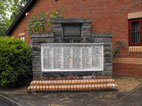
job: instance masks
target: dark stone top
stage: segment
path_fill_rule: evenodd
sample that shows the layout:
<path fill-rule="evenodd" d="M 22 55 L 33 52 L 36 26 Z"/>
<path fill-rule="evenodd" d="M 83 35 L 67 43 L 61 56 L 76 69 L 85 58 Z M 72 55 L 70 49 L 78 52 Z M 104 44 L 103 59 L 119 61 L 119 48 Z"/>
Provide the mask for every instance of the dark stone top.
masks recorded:
<path fill-rule="evenodd" d="M 54 24 L 61 23 L 90 23 L 91 25 L 92 20 L 90 19 L 83 19 L 77 18 L 79 19 L 73 18 L 70 18 L 66 19 L 56 19 L 52 20 L 53 25 Z"/>
<path fill-rule="evenodd" d="M 33 34 L 29 37 L 34 38 L 42 38 L 43 37 L 45 38 L 48 37 L 46 38 L 50 37 L 54 37 L 54 34 L 52 33 L 41 33 L 43 34 L 38 33 L 37 34 Z"/>
<path fill-rule="evenodd" d="M 111 33 L 92 33 L 92 35 L 90 36 L 97 38 L 112 38 L 113 36 L 113 34 Z"/>

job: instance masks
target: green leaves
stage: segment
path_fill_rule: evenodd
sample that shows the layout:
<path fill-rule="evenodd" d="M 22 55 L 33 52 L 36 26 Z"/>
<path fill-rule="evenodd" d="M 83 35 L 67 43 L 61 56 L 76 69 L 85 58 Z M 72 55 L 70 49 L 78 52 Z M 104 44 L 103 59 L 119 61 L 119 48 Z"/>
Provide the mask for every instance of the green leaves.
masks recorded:
<path fill-rule="evenodd" d="M 5 33 L 8 28 L 12 23 L 15 19 L 15 18 L 24 6 L 28 0 L 0 0 L 0 36 L 5 36 Z"/>
<path fill-rule="evenodd" d="M 34 15 L 30 18 L 29 22 L 31 23 L 28 25 L 28 31 L 30 35 L 34 33 L 42 33 L 49 32 L 53 32 L 53 28 L 52 21 L 54 19 L 60 18 L 64 18 L 62 13 L 61 9 L 57 8 L 59 9 L 50 10 L 49 13 L 39 13 L 38 15 Z"/>
<path fill-rule="evenodd" d="M 21 85 L 26 83 L 28 79 L 31 79 L 32 75 L 32 52 L 30 46 L 23 41 L 19 39 L 15 38 L 0 38 L 0 86 L 7 87 L 13 87 Z"/>

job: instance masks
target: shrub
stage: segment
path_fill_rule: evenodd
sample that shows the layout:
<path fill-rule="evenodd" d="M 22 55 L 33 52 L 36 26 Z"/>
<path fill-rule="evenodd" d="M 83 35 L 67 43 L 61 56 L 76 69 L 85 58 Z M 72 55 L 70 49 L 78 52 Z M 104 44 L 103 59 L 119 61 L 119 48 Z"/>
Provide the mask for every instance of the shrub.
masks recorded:
<path fill-rule="evenodd" d="M 0 38 L 0 85 L 3 87 L 15 87 L 20 86 L 24 84 L 29 80 L 32 78 L 32 54 L 31 47 L 23 41 L 19 39 L 15 38 Z"/>
<path fill-rule="evenodd" d="M 58 9 L 49 10 L 49 12 L 43 12 L 36 15 L 34 15 L 30 18 L 29 22 L 31 23 L 28 25 L 28 32 L 30 35 L 34 33 L 40 33 L 53 32 L 53 27 L 52 20 L 55 19 L 60 18 L 64 18 L 63 13 L 62 15 L 62 10 L 60 8 L 56 8 Z"/>

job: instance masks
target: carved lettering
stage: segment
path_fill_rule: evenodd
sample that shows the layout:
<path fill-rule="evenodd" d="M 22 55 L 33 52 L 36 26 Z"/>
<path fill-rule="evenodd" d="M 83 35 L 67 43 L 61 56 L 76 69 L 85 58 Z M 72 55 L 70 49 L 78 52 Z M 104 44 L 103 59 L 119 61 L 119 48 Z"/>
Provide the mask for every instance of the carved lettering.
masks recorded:
<path fill-rule="evenodd" d="M 103 45 L 87 44 L 53 44 L 42 45 L 42 60 L 43 70 L 48 71 L 89 71 L 102 70 L 103 68 Z"/>

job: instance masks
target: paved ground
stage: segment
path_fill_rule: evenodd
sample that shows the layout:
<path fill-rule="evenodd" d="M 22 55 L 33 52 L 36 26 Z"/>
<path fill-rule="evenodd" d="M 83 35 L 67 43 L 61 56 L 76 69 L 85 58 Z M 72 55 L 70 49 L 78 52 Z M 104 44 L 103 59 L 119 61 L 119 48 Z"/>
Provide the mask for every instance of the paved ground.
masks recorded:
<path fill-rule="evenodd" d="M 41 93 L 27 94 L 27 92 L 25 88 L 18 90 L 0 90 L 0 94 L 2 94 L 10 98 L 18 103 L 23 105 L 24 106 L 142 106 L 142 81 L 141 79 L 133 78 L 120 78 L 115 80 L 118 80 L 116 81 L 119 86 L 119 91 L 115 91 L 111 92 L 112 91 L 98 92 L 94 92 L 70 93 Z M 0 106 L 8 106 L 8 105 L 1 101 L 1 99 L 0 99 Z M 139 87 L 136 87 L 137 86 Z"/>
<path fill-rule="evenodd" d="M 0 106 L 11 106 L 6 103 L 0 100 Z"/>
<path fill-rule="evenodd" d="M 125 96 L 122 98 L 120 98 L 120 100 L 116 102 L 114 106 L 142 106 L 142 85 L 140 86 L 134 90 L 134 91 L 127 94 L 127 96 Z"/>
<path fill-rule="evenodd" d="M 38 94 L 16 95 L 8 95 L 9 97 L 18 102 L 24 106 L 142 106 L 142 85 L 131 92 L 128 93 L 124 92 L 119 92 L 115 91 L 111 92 L 96 92 L 72 93 L 54 93 Z"/>

